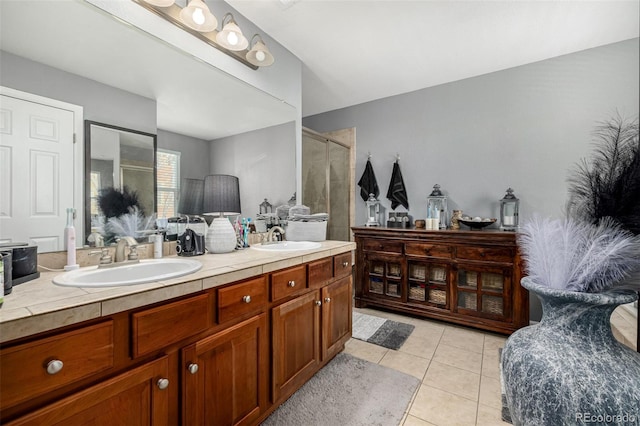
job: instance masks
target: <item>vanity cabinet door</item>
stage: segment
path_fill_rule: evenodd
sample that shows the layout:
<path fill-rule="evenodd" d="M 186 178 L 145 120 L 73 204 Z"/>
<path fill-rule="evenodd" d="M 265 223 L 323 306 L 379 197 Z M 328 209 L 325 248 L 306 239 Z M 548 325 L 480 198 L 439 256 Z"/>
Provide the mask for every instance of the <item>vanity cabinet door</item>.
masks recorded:
<path fill-rule="evenodd" d="M 210 336 L 182 349 L 183 405 L 183 424 L 188 425 L 245 425 L 254 424 L 268 403 L 268 351 L 269 345 L 266 318 L 266 314 L 260 314 L 214 335 Z"/>
<path fill-rule="evenodd" d="M 345 342 L 351 337 L 352 323 L 352 278 L 349 276 L 327 286 L 322 289 L 322 360 L 324 361 L 336 355 L 343 347 Z"/>
<path fill-rule="evenodd" d="M 297 389 L 317 370 L 320 360 L 320 319 L 322 302 L 320 298 L 320 291 L 313 291 L 280 305 L 272 309 L 273 379 L 273 394 L 274 402 L 279 401 L 281 397 L 289 396 Z"/>
<path fill-rule="evenodd" d="M 95 425 L 159 426 L 168 424 L 169 412 L 169 395 L 168 386 L 176 385 L 168 382 L 168 360 L 165 356 L 86 389 L 5 424 L 14 426 L 19 425 L 62 425 L 66 426 L 83 425 Z"/>

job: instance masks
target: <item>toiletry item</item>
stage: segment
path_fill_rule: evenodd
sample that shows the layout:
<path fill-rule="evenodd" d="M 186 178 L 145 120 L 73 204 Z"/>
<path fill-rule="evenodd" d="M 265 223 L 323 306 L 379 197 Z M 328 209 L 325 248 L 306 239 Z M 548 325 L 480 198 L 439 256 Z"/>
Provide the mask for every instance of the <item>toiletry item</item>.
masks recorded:
<path fill-rule="evenodd" d="M 154 258 L 157 259 L 162 258 L 163 254 L 163 238 L 161 234 L 156 234 L 149 237 L 154 239 L 153 240 L 153 250 Z"/>
<path fill-rule="evenodd" d="M 3 271 L 0 275 L 2 277 L 3 283 L 4 295 L 11 294 L 13 285 L 12 282 L 12 251 L 2 251 L 0 254 L 0 265 Z"/>
<path fill-rule="evenodd" d="M 67 224 L 65 228 L 65 238 L 67 253 L 67 265 L 64 266 L 65 271 L 75 270 L 79 268 L 79 266 L 76 262 L 76 235 L 74 226 L 73 221 L 75 213 L 75 209 L 71 208 L 67 208 Z"/>

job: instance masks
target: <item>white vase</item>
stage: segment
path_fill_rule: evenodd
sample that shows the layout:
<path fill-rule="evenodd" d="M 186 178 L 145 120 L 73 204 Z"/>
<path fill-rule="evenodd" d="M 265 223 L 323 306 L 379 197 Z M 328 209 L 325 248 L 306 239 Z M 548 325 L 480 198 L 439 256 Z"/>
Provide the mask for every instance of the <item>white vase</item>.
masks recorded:
<path fill-rule="evenodd" d="M 207 232 L 205 240 L 205 245 L 209 253 L 227 253 L 235 250 L 237 242 L 236 233 L 230 221 L 226 218 L 222 217 L 218 217 L 213 220 Z"/>

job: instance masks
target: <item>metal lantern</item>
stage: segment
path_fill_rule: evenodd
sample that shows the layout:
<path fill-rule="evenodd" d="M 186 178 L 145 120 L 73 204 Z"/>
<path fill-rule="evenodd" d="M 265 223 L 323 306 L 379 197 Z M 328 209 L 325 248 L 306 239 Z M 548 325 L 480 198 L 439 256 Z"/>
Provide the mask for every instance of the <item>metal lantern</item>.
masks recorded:
<path fill-rule="evenodd" d="M 376 226 L 380 226 L 379 216 L 380 214 L 380 202 L 376 199 L 374 194 L 372 192 L 366 202 L 367 210 L 367 221 L 365 226 L 371 227 Z"/>
<path fill-rule="evenodd" d="M 439 219 L 439 229 L 447 229 L 448 225 L 448 220 L 447 197 L 441 192 L 439 184 L 434 184 L 432 193 L 427 198 L 427 219 Z"/>
<path fill-rule="evenodd" d="M 507 231 L 516 231 L 518 227 L 519 213 L 519 200 L 513 193 L 513 189 L 509 187 L 506 191 L 506 195 L 500 201 L 500 216 L 501 224 L 500 229 Z"/>
<path fill-rule="evenodd" d="M 265 198 L 263 202 L 259 205 L 259 210 L 260 214 L 266 214 L 271 213 L 273 212 L 273 208 L 271 204 L 267 201 L 267 198 Z"/>

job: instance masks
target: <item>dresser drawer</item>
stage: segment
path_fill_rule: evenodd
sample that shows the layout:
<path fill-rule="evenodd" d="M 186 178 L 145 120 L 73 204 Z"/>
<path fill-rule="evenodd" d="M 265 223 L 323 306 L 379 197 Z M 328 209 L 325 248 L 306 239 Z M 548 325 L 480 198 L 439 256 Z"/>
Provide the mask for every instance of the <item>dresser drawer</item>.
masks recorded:
<path fill-rule="evenodd" d="M 267 301 L 267 281 L 265 275 L 260 277 L 226 287 L 218 290 L 218 320 L 220 324 L 246 315 L 260 312 L 265 309 Z"/>
<path fill-rule="evenodd" d="M 307 279 L 306 268 L 305 264 L 300 266 L 277 272 L 271 274 L 271 300 L 274 301 L 290 296 L 294 295 L 299 293 L 307 288 Z"/>
<path fill-rule="evenodd" d="M 365 251 L 391 252 L 392 253 L 402 253 L 403 247 L 403 242 L 399 241 L 393 241 L 374 239 L 365 239 L 362 244 Z"/>
<path fill-rule="evenodd" d="M 334 270 L 334 278 L 339 278 L 351 275 L 352 271 L 352 252 L 347 252 L 334 256 L 333 260 Z"/>
<path fill-rule="evenodd" d="M 113 367 L 114 357 L 114 331 L 113 320 L 67 332 L 14 347 L 0 350 L 0 406 L 7 407 L 46 393 L 60 387 Z"/>
<path fill-rule="evenodd" d="M 316 289 L 323 286 L 333 278 L 334 266 L 334 259 L 330 257 L 311 262 L 308 265 L 308 287 L 311 289 Z"/>
<path fill-rule="evenodd" d="M 419 256 L 424 257 L 449 258 L 452 258 L 452 247 L 443 245 L 424 243 L 405 243 L 405 251 L 407 255 Z"/>
<path fill-rule="evenodd" d="M 504 262 L 513 263 L 514 249 L 505 247 L 490 248 L 480 247 L 457 247 L 457 258 L 462 259 L 495 262 Z"/>
<path fill-rule="evenodd" d="M 200 332 L 209 327 L 213 323 L 209 320 L 212 317 L 208 294 L 202 294 L 197 296 L 138 312 L 132 314 L 132 327 L 133 357 L 137 357 L 163 348 Z"/>

